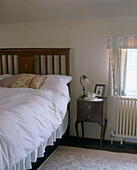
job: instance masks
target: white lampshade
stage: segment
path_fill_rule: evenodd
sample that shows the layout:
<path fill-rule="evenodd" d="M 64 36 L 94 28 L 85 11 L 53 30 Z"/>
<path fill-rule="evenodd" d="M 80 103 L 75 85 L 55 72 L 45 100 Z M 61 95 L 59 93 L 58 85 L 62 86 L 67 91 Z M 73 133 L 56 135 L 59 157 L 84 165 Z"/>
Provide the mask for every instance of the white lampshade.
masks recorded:
<path fill-rule="evenodd" d="M 84 78 L 83 80 L 83 84 L 84 86 L 91 83 L 90 82 L 88 79 L 88 78 Z"/>

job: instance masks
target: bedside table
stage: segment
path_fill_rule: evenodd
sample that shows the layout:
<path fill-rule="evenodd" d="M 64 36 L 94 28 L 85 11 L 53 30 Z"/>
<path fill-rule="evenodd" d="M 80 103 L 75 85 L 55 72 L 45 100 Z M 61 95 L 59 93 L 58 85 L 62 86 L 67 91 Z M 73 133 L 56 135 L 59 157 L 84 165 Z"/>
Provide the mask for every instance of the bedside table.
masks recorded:
<path fill-rule="evenodd" d="M 81 123 L 82 131 L 82 135 L 84 139 L 84 122 L 88 122 L 95 123 L 99 124 L 101 127 L 100 145 L 101 148 L 102 146 L 102 140 L 104 139 L 107 123 L 107 119 L 105 119 L 105 110 L 106 102 L 106 98 L 103 99 L 103 101 L 87 101 L 85 100 L 81 97 L 80 96 L 77 100 L 77 119 L 75 123 L 75 127 L 78 140 L 78 144 L 79 142 L 79 138 L 78 123 Z"/>

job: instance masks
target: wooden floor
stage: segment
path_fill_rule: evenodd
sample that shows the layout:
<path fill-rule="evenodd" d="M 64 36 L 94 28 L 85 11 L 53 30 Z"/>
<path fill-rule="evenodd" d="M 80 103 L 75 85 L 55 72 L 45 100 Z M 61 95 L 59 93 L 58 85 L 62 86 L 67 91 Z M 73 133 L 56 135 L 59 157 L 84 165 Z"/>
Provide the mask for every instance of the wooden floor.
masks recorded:
<path fill-rule="evenodd" d="M 77 139 L 76 137 L 66 136 L 64 136 L 61 140 L 57 140 L 56 145 L 55 143 L 54 147 L 47 147 L 46 149 L 44 158 L 42 158 L 38 159 L 37 163 L 33 164 L 33 168 L 31 169 L 36 170 L 37 170 L 37 169 L 46 159 L 57 147 L 59 145 L 69 146 L 78 147 L 93 149 L 100 149 L 100 142 L 99 140 L 83 138 L 80 138 L 80 141 L 78 145 Z M 113 142 L 115 143 L 111 145 L 110 141 L 104 141 L 103 144 L 102 150 L 117 152 L 121 152 L 137 154 L 137 145 L 133 144 L 125 143 L 124 142 L 122 146 L 120 143 L 121 142 Z"/>
<path fill-rule="evenodd" d="M 62 143 L 62 145 L 69 146 L 79 147 L 95 149 L 101 149 L 100 146 L 100 140 L 83 138 L 85 139 L 80 138 L 80 143 L 78 144 L 77 142 L 77 138 L 75 137 L 68 137 L 64 138 L 64 139 Z M 122 145 L 119 143 L 121 142 L 114 142 L 112 145 L 110 141 L 104 141 L 103 144 L 102 150 L 111 151 L 118 152 L 122 152 L 133 153 L 137 154 L 137 144 L 122 143 L 124 144 Z"/>

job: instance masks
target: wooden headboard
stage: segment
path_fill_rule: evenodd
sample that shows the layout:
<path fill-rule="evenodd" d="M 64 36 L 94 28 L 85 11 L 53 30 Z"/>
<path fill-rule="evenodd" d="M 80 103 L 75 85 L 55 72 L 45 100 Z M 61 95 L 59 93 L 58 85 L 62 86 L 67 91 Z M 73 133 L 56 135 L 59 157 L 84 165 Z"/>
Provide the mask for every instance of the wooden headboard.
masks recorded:
<path fill-rule="evenodd" d="M 70 75 L 70 49 L 68 48 L 7 48 L 8 49 L 0 49 L 0 74 L 10 74 L 25 73 L 44 74 L 60 74 Z M 64 72 L 62 68 L 64 68 L 65 71 Z M 49 70 L 50 67 L 50 72 Z"/>

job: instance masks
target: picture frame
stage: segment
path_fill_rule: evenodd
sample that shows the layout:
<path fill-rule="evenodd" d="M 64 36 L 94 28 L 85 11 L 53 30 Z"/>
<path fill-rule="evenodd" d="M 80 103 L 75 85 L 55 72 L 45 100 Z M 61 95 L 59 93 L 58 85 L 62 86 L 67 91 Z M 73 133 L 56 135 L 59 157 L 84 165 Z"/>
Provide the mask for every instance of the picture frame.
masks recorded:
<path fill-rule="evenodd" d="M 106 85 L 104 84 L 96 84 L 95 87 L 94 92 L 96 95 L 96 97 L 100 98 L 104 98 L 104 96 Z"/>

